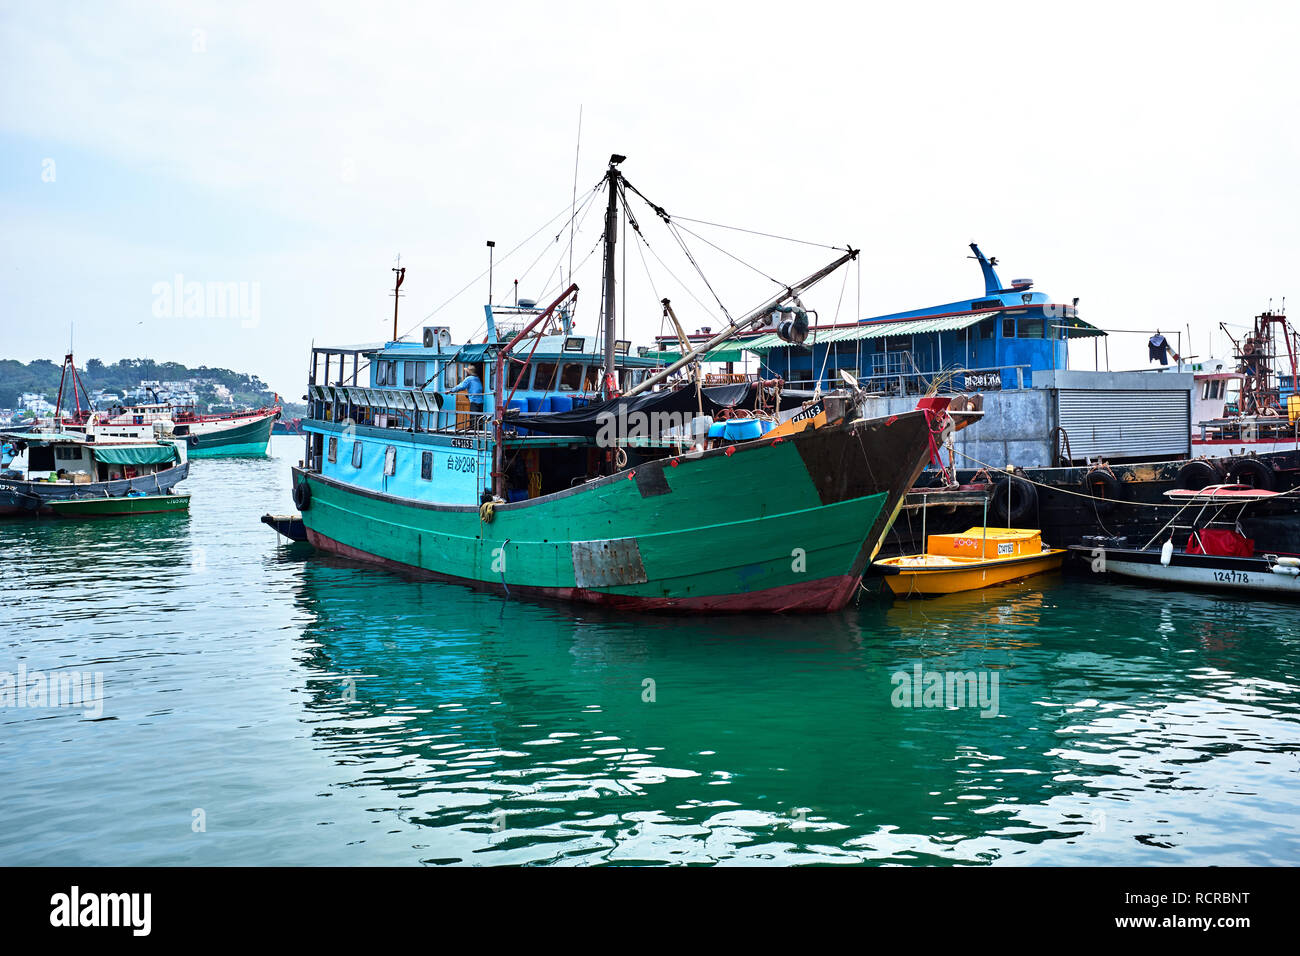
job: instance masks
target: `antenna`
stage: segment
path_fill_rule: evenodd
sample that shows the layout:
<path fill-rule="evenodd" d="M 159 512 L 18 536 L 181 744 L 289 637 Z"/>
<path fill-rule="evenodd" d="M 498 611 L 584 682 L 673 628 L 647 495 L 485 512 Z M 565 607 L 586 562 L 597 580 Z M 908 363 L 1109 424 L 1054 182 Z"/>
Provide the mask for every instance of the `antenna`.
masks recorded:
<path fill-rule="evenodd" d="M 395 274 L 395 282 L 393 295 L 394 299 L 393 334 L 393 342 L 398 341 L 398 311 L 399 299 L 401 294 L 399 290 L 404 280 L 405 267 L 400 267 L 400 252 L 396 258 L 397 266 L 392 269 Z"/>
<path fill-rule="evenodd" d="M 492 305 L 493 270 L 495 241 L 489 240 L 485 243 L 489 250 L 489 287 L 488 304 Z"/>
<path fill-rule="evenodd" d="M 577 141 L 575 148 L 575 160 L 570 222 L 569 273 L 571 283 L 573 267 L 572 263 L 574 239 L 575 218 L 574 213 L 576 209 L 576 192 L 578 177 L 582 120 L 582 105 L 580 104 L 578 123 Z"/>

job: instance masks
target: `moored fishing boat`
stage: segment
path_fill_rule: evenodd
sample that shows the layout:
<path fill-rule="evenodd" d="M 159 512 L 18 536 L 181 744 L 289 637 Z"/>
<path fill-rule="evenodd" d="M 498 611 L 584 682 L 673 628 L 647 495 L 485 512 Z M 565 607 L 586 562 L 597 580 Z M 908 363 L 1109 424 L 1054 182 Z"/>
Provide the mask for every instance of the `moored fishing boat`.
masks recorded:
<path fill-rule="evenodd" d="M 85 432 L 97 429 L 102 433 L 116 436 L 148 439 L 164 434 L 186 441 L 189 458 L 228 456 L 266 456 L 273 426 L 281 417 L 281 407 L 277 404 L 252 410 L 221 415 L 201 414 L 192 406 L 178 406 L 165 402 L 121 404 L 102 410 L 95 409 L 77 370 L 72 353 L 65 356 L 56 405 L 54 429 Z M 65 395 L 72 407 L 66 414 L 62 408 Z"/>
<path fill-rule="evenodd" d="M 488 341 L 454 346 L 441 329 L 427 328 L 421 344 L 400 342 L 363 351 L 317 348 L 313 352 L 305 462 L 293 471 L 294 497 L 309 541 L 320 550 L 507 594 L 581 601 L 628 609 L 687 611 L 834 611 L 848 603 L 908 489 L 952 426 L 945 413 L 923 410 L 858 421 L 853 394 L 837 394 L 806 402 L 764 382 L 656 389 L 737 332 L 765 325 L 795 339 L 806 333 L 807 317 L 798 295 L 857 255 L 853 250 L 774 297 L 661 370 L 615 339 L 613 273 L 617 198 L 628 188 L 614 157 L 603 180 L 607 191 L 603 336 L 594 340 L 573 333 L 570 319 L 578 286 L 572 285 L 544 309 L 521 303 L 525 326 L 511 337 L 497 334 L 493 306 L 487 306 Z M 472 380 L 478 385 L 471 398 L 452 383 Z M 370 371 L 367 385 L 357 381 L 363 360 Z M 403 390 L 384 387 L 400 381 L 422 386 Z"/>
<path fill-rule="evenodd" d="M 1117 575 L 1172 587 L 1280 594 L 1300 597 L 1300 554 L 1261 550 L 1254 539 L 1243 532 L 1243 517 L 1251 511 L 1264 512 L 1294 505 L 1293 496 L 1243 485 L 1216 485 L 1197 490 L 1175 489 L 1165 494 L 1183 505 L 1155 536 L 1139 547 L 1128 547 L 1124 539 L 1099 539 L 1070 548 L 1089 561 L 1093 572 Z"/>
<path fill-rule="evenodd" d="M 1043 546 L 1040 531 L 1030 529 L 984 527 L 971 527 L 962 534 L 943 534 L 929 535 L 926 553 L 887 558 L 875 561 L 872 566 L 884 575 L 885 584 L 894 595 L 903 597 L 948 594 L 978 589 L 1059 569 L 1067 552 L 1063 549 L 1051 549 Z"/>
<path fill-rule="evenodd" d="M 144 440 L 71 432 L 19 432 L 0 435 L 15 446 L 15 457 L 0 475 L 0 514 L 53 514 L 52 503 L 64 501 L 108 501 L 114 504 L 97 506 L 106 512 L 115 506 L 124 509 L 119 513 L 137 513 L 141 505 L 135 502 L 125 503 L 120 499 L 166 494 L 189 474 L 183 443 L 166 440 Z"/>

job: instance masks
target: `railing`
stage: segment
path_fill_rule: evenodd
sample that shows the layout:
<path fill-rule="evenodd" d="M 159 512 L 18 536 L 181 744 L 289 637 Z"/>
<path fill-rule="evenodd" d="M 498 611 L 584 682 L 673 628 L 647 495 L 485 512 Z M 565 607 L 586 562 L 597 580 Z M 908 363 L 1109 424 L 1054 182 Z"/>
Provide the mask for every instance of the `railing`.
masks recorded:
<path fill-rule="evenodd" d="M 859 383 L 866 391 L 889 395 L 925 394 L 936 379 L 943 377 L 945 381 L 940 392 L 979 391 L 979 387 L 965 386 L 958 388 L 954 386 L 953 380 L 975 374 L 988 374 L 1015 371 L 1015 389 L 1025 389 L 1025 371 L 1032 367 L 1026 364 L 970 368 L 953 368 L 930 372 L 915 371 L 859 378 Z M 785 387 L 794 389 L 833 388 L 837 385 L 838 369 L 834 369 L 832 374 L 822 379 L 794 379 L 785 381 Z"/>

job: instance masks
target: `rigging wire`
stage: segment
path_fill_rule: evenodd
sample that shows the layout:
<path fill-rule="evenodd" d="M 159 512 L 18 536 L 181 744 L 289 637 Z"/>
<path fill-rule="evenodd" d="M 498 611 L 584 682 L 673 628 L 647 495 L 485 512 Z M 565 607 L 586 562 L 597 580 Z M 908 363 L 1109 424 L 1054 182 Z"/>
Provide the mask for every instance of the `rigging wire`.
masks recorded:
<path fill-rule="evenodd" d="M 486 268 L 460 290 L 402 333 L 402 339 L 420 326 L 426 323 L 437 314 L 457 299 L 489 273 Z M 565 207 L 549 219 L 545 223 L 498 260 L 496 264 L 504 263 L 517 251 L 558 220 L 567 211 L 572 209 L 571 205 Z M 592 188 L 594 193 L 600 189 L 601 182 Z"/>
<path fill-rule="evenodd" d="M 776 279 L 725 249 L 724 249 L 702 236 L 683 226 L 678 225 L 675 227 L 699 239 L 713 248 L 782 288 L 787 288 L 788 284 Z"/>
<path fill-rule="evenodd" d="M 850 251 L 849 247 L 842 247 L 763 232 L 755 230 L 692 218 L 675 214 L 674 219 L 704 225 L 770 238 L 837 251 Z"/>
<path fill-rule="evenodd" d="M 645 202 L 663 221 L 679 246 L 717 302 L 729 324 L 734 322 L 732 317 L 688 247 L 676 229 L 671 217 L 663 207 L 650 201 L 636 186 L 623 177 L 622 182 Z"/>

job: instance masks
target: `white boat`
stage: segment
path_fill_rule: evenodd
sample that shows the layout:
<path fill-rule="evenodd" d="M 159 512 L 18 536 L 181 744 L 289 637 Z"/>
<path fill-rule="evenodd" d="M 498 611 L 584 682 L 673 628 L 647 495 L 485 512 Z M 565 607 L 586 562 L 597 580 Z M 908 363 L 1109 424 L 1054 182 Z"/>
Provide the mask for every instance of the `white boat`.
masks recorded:
<path fill-rule="evenodd" d="M 1257 592 L 1300 596 L 1300 555 L 1257 551 L 1253 541 L 1242 532 L 1240 518 L 1248 511 L 1260 513 L 1295 507 L 1295 495 L 1240 485 L 1214 485 L 1198 490 L 1173 489 L 1165 494 L 1185 506 L 1141 549 L 1110 545 L 1075 545 L 1070 548 L 1090 561 L 1092 570 L 1180 588 Z"/>

